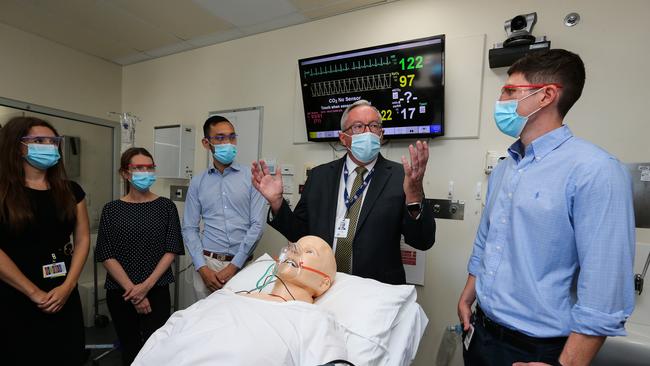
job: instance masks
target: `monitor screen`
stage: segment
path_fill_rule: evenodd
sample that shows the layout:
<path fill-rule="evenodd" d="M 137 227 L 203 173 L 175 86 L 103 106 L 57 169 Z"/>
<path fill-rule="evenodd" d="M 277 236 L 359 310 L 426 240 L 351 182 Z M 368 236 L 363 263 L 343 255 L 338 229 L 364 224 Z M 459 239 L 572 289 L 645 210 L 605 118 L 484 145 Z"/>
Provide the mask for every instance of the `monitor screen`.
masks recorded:
<path fill-rule="evenodd" d="M 384 138 L 414 138 L 442 136 L 444 132 L 444 35 L 390 44 L 298 60 L 304 109 L 308 137 L 308 141 L 337 141 L 340 128 L 340 119 L 346 107 L 358 100 L 365 99 L 378 109 L 382 115 L 384 134 Z"/>

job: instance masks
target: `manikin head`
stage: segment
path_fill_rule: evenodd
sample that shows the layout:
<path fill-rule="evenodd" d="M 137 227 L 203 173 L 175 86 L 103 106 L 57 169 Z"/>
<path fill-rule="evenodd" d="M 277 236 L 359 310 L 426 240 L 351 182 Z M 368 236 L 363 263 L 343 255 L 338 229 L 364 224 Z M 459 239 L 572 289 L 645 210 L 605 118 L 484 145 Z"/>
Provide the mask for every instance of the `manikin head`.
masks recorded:
<path fill-rule="evenodd" d="M 312 299 L 321 295 L 330 288 L 334 280 L 336 273 L 336 261 L 332 249 L 325 241 L 318 237 L 314 236 L 305 236 L 295 243 L 291 243 L 282 249 L 279 259 L 278 270 L 276 275 L 286 284 L 290 292 L 295 293 L 298 291 L 306 293 L 310 295 Z M 275 288 L 284 286 L 276 282 Z"/>

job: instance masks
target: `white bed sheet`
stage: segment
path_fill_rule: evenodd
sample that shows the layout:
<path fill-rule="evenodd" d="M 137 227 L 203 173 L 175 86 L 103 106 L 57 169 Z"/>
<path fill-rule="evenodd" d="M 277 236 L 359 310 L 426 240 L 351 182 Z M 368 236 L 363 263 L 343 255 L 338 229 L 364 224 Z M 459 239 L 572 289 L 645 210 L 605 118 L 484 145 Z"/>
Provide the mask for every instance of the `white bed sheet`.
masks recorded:
<path fill-rule="evenodd" d="M 347 355 L 343 331 L 331 314 L 314 305 L 296 301 L 281 303 L 237 295 L 229 291 L 222 290 L 215 293 L 184 310 L 174 313 L 164 326 L 156 331 L 145 344 L 133 364 L 137 366 L 147 366 L 172 365 L 176 366 L 219 365 L 262 365 L 287 366 L 320 365 L 335 359 L 345 359 Z"/>
<path fill-rule="evenodd" d="M 421 339 L 428 323 L 428 318 L 420 305 L 414 301 L 405 305 L 398 316 L 398 321 L 391 331 L 388 346 L 389 359 L 388 366 L 403 366 L 410 365 L 413 361 L 417 353 Z"/>

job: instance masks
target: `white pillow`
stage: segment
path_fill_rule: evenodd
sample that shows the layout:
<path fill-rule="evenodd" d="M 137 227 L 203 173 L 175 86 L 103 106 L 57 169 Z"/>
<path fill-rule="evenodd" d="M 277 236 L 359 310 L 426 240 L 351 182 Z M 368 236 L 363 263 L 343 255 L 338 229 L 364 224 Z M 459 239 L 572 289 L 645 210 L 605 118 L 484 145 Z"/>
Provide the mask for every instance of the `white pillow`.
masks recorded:
<path fill-rule="evenodd" d="M 415 299 L 417 293 L 412 285 L 389 285 L 374 280 L 341 273 L 337 273 L 333 286 L 324 294 L 315 301 L 316 304 L 329 310 L 335 315 L 338 321 L 352 331 L 365 337 L 380 340 L 387 338 L 387 334 L 394 323 L 398 313 L 404 304 Z"/>
<path fill-rule="evenodd" d="M 347 330 L 346 341 L 349 352 L 349 360 L 355 364 L 374 365 L 384 365 L 389 359 L 388 348 L 390 332 L 395 324 L 400 311 L 407 303 L 414 302 L 417 296 L 414 286 L 408 285 L 391 285 L 368 279 L 342 273 L 337 273 L 334 283 L 330 289 L 315 301 L 315 303 L 333 313 L 338 322 Z"/>

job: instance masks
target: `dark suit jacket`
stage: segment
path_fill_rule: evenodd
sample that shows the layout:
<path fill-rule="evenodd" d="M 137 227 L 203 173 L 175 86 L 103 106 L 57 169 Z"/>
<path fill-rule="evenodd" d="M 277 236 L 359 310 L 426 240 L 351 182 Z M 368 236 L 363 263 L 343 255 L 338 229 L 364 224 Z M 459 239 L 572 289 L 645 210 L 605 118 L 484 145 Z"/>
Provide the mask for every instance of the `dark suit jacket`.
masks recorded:
<path fill-rule="evenodd" d="M 353 263 L 352 274 L 392 284 L 405 284 L 405 272 L 401 261 L 400 240 L 402 234 L 409 245 L 422 250 L 430 249 L 435 242 L 435 225 L 432 209 L 425 199 L 424 207 L 418 220 L 413 219 L 406 210 L 405 194 L 403 189 L 404 173 L 402 165 L 385 159 L 380 154 L 374 168 L 375 172 L 363 202 L 353 244 Z M 340 180 L 346 157 L 321 165 L 311 170 L 300 199 L 293 213 L 285 200 L 278 212 L 268 223 L 293 242 L 306 235 L 319 236 L 331 245 L 334 241 L 334 229 Z"/>

